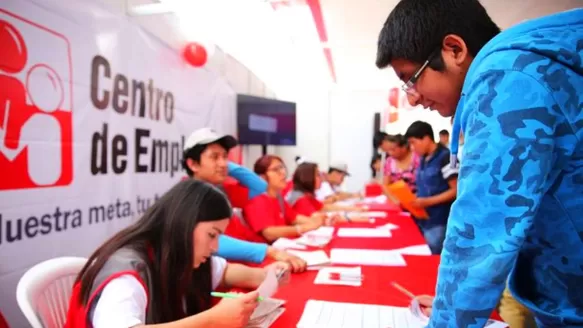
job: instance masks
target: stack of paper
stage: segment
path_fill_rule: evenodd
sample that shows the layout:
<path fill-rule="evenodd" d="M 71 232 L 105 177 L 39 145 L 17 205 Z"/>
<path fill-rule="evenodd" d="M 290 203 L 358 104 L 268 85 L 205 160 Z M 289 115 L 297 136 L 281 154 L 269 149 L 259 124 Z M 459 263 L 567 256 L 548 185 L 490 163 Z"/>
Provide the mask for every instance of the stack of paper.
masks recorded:
<path fill-rule="evenodd" d="M 284 239 L 283 237 L 278 239 L 271 245 L 276 248 L 284 250 L 287 249 L 307 249 L 306 245 L 301 244 L 296 240 L 285 238 Z"/>
<path fill-rule="evenodd" d="M 367 228 L 340 228 L 337 233 L 338 237 L 350 237 L 373 238 L 391 238 L 391 231 L 387 229 Z"/>
<path fill-rule="evenodd" d="M 270 298 L 277 292 L 279 284 L 276 274 L 274 270 L 268 271 L 265 279 L 262 284 L 258 287 L 257 291 L 258 291 L 263 300 L 259 302 L 257 307 L 251 316 L 246 328 L 267 328 L 286 310 L 281 307 L 284 305 L 285 301 Z"/>
<path fill-rule="evenodd" d="M 331 240 L 333 236 L 334 231 L 334 227 L 321 227 L 317 229 L 306 233 L 296 240 L 296 242 L 302 245 L 310 246 L 315 247 L 322 247 L 327 245 Z"/>
<path fill-rule="evenodd" d="M 322 250 L 316 251 L 304 251 L 288 250 L 287 252 L 291 254 L 299 257 L 306 261 L 308 266 L 321 266 L 330 264 L 330 259 L 326 253 Z"/>
<path fill-rule="evenodd" d="M 406 263 L 403 257 L 399 253 L 394 251 L 380 250 L 352 249 L 332 249 L 330 258 L 332 263 L 336 264 L 359 265 L 384 266 L 406 266 Z"/>
<path fill-rule="evenodd" d="M 353 267 L 349 268 L 343 267 L 328 267 L 326 268 L 321 268 L 318 273 L 315 279 L 314 283 L 317 284 L 339 285 L 354 286 L 361 286 L 363 277 L 361 271 L 361 267 Z"/>

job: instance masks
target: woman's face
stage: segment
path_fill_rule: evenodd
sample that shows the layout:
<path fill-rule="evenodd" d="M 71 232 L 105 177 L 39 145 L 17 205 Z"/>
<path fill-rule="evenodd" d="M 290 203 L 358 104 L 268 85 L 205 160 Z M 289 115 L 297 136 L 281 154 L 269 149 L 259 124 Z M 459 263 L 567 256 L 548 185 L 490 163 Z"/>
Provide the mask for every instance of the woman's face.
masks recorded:
<path fill-rule="evenodd" d="M 194 256 L 193 263 L 194 269 L 198 268 L 201 264 L 206 262 L 218 250 L 218 238 L 220 234 L 223 234 L 229 222 L 230 217 L 224 219 L 215 221 L 201 222 L 196 225 L 193 234 L 193 245 L 194 249 L 193 252 Z"/>
<path fill-rule="evenodd" d="M 287 183 L 286 179 L 287 177 L 287 171 L 285 166 L 280 160 L 274 159 L 269 166 L 265 175 L 264 174 L 264 178 L 267 182 L 269 187 L 278 191 L 280 191 L 284 189 Z"/>
<path fill-rule="evenodd" d="M 407 154 L 409 150 L 407 146 L 400 146 L 399 144 L 392 142 L 388 142 L 387 151 L 388 155 L 397 160 L 400 160 L 404 158 Z"/>
<path fill-rule="evenodd" d="M 320 187 L 322 182 L 322 178 L 320 174 L 319 168 L 316 165 L 314 174 L 315 174 L 314 180 L 315 184 L 315 190 L 318 190 Z"/>

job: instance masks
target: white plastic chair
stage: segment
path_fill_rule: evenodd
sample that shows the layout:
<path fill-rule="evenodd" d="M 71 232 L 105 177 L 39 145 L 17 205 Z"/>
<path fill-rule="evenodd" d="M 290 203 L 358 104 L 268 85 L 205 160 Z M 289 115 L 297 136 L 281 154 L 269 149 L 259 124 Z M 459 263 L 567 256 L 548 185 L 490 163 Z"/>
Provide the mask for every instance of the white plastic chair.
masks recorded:
<path fill-rule="evenodd" d="M 76 277 L 88 259 L 77 257 L 61 257 L 48 260 L 40 263 L 34 266 L 23 275 L 18 284 L 16 294 L 18 304 L 21 310 L 33 328 L 62 328 L 65 323 L 69 301 L 72 292 L 72 288 Z"/>

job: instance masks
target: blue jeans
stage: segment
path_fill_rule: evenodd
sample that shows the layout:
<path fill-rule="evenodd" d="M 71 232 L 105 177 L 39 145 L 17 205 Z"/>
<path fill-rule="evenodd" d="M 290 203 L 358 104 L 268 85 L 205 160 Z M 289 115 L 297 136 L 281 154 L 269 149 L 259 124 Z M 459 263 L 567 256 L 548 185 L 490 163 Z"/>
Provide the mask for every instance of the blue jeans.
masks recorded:
<path fill-rule="evenodd" d="M 442 251 L 445 238 L 446 226 L 437 225 L 439 226 L 435 226 L 428 228 L 422 228 L 423 235 L 433 255 L 440 255 Z"/>

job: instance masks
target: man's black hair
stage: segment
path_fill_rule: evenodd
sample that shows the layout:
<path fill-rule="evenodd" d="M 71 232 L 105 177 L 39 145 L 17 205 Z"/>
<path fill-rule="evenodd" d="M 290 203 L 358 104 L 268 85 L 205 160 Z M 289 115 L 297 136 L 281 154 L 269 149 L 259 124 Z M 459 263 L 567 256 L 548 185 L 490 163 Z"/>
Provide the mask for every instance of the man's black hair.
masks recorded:
<path fill-rule="evenodd" d="M 183 167 L 186 171 L 189 177 L 192 177 L 194 173 L 189 167 L 187 164 L 187 159 L 190 159 L 189 158 L 198 163 L 200 163 L 201 156 L 208 146 L 208 144 L 201 145 L 199 144 L 184 151 L 183 154 L 183 158 L 182 163 Z"/>
<path fill-rule="evenodd" d="M 466 44 L 470 54 L 475 57 L 482 47 L 500 32 L 500 28 L 494 23 L 478 0 L 401 0 L 389 15 L 379 35 L 376 66 L 381 69 L 387 67 L 393 59 L 402 59 L 421 64 L 439 51 L 444 37 L 449 34 L 454 34 L 460 36 Z M 445 68 L 441 56 L 437 56 L 428 64 L 433 70 L 441 71 Z"/>
<path fill-rule="evenodd" d="M 386 133 L 381 131 L 379 131 L 374 135 L 373 140 L 373 147 L 374 149 L 378 149 L 384 140 L 389 140 L 390 136 Z"/>
<path fill-rule="evenodd" d="M 445 129 L 444 129 L 440 131 L 439 134 L 441 136 L 448 136 L 450 135 L 449 131 L 448 131 Z"/>
<path fill-rule="evenodd" d="M 434 133 L 432 128 L 430 124 L 426 122 L 420 121 L 414 121 L 409 127 L 405 135 L 407 139 L 408 138 L 422 139 L 426 136 L 430 138 L 431 140 L 435 141 L 434 137 Z"/>

